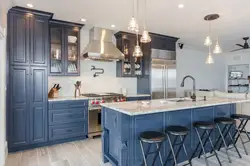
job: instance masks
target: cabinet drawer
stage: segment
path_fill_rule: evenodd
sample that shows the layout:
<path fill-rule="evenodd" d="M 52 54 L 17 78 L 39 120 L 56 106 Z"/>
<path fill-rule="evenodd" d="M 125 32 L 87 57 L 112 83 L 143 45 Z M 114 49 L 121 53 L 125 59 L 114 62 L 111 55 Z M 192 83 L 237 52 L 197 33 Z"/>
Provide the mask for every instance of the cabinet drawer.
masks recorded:
<path fill-rule="evenodd" d="M 88 100 L 78 100 L 76 101 L 50 101 L 49 104 L 49 109 L 61 109 L 76 108 L 81 108 L 88 107 Z"/>
<path fill-rule="evenodd" d="M 85 123 L 78 123 L 68 124 L 52 126 L 49 127 L 49 139 L 50 141 L 55 140 L 63 139 L 67 138 L 71 138 L 80 136 L 84 136 L 87 135 L 88 131 L 88 127 L 87 122 L 83 122 Z"/>
<path fill-rule="evenodd" d="M 88 117 L 88 109 L 86 108 L 77 108 L 79 109 L 74 109 L 56 110 L 49 110 L 49 125 L 62 124 L 66 123 L 79 122 L 87 121 Z"/>

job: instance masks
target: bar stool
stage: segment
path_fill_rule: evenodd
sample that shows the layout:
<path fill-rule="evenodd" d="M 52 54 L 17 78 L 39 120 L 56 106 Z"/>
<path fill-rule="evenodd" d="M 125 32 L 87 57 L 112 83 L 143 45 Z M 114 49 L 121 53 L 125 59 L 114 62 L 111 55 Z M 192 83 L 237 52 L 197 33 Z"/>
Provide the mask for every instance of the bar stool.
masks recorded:
<path fill-rule="evenodd" d="M 147 159 L 148 155 L 153 154 L 155 154 L 155 157 L 154 155 L 152 166 L 154 166 L 157 158 L 159 155 L 161 164 L 163 166 L 162 156 L 160 150 L 161 147 L 166 138 L 166 135 L 163 133 L 155 131 L 145 131 L 140 134 L 139 139 L 141 147 L 143 157 L 143 161 L 142 165 L 148 166 Z M 157 145 L 156 146 L 156 151 L 150 152 L 151 146 L 153 144 Z M 147 149 L 145 153 L 143 146 L 144 142 L 145 143 L 149 144 Z"/>
<path fill-rule="evenodd" d="M 216 127 L 215 123 L 214 122 L 200 121 L 196 121 L 198 122 L 194 122 L 193 125 L 198 137 L 199 141 L 199 142 L 196 147 L 190 159 L 191 159 L 195 157 L 197 151 L 199 150 L 198 158 L 200 158 L 202 152 L 205 160 L 206 166 L 209 166 L 207 158 L 208 159 L 209 157 L 216 156 L 217 159 L 220 166 L 222 166 L 221 162 L 218 157 L 217 152 L 215 150 L 211 137 L 210 137 L 212 133 Z M 213 152 L 215 153 L 209 156 L 206 155 L 205 147 L 209 140 L 210 144 L 210 145 L 212 149 L 212 153 Z M 203 130 L 203 132 L 201 136 L 198 129 Z M 199 149 L 201 147 L 200 151 Z"/>
<path fill-rule="evenodd" d="M 240 138 L 242 144 L 245 152 L 246 154 L 247 155 L 248 155 L 247 148 L 246 150 L 245 144 L 249 142 L 250 142 L 250 137 L 246 129 L 245 128 L 247 124 L 250 119 L 250 116 L 242 114 L 235 114 L 231 115 L 231 119 L 232 118 L 236 120 L 239 120 L 240 122 L 239 126 L 236 129 L 235 133 L 234 134 L 235 142 L 236 144 L 239 138 Z M 248 140 L 244 142 L 242 136 L 241 138 L 241 134 L 246 134 L 246 135 L 248 139 Z"/>
<path fill-rule="evenodd" d="M 236 146 L 234 139 L 231 134 L 230 132 L 233 126 L 235 126 L 236 122 L 234 119 L 225 117 L 219 117 L 214 119 L 215 122 L 220 135 L 219 136 L 214 146 L 216 149 L 217 145 L 219 145 L 218 150 L 220 151 L 221 148 L 224 143 L 226 154 L 230 163 L 232 163 L 232 161 L 228 153 L 228 150 L 232 148 L 229 148 L 229 146 L 232 142 L 232 144 L 238 154 L 240 158 L 242 158 Z M 227 143 L 226 140 L 229 135 L 230 140 L 231 141 Z M 221 129 L 221 126 L 223 126 L 223 129 Z"/>
<path fill-rule="evenodd" d="M 182 148 L 184 148 L 183 149 L 188 161 L 188 164 L 192 166 L 192 164 L 190 158 L 188 156 L 185 144 L 184 144 L 186 137 L 187 136 L 189 132 L 188 128 L 180 126 L 170 126 L 166 128 L 166 130 L 167 138 L 169 143 L 170 149 L 171 150 L 168 154 L 167 158 L 164 164 L 164 166 L 166 166 L 168 161 L 174 160 L 174 164 L 177 165 L 177 159 Z M 170 138 L 171 136 L 174 137 L 174 141 L 172 142 Z M 175 154 L 174 148 L 177 147 L 177 151 Z M 178 139 L 178 137 L 180 141 L 177 144 Z M 172 154 L 173 158 L 170 158 Z"/>

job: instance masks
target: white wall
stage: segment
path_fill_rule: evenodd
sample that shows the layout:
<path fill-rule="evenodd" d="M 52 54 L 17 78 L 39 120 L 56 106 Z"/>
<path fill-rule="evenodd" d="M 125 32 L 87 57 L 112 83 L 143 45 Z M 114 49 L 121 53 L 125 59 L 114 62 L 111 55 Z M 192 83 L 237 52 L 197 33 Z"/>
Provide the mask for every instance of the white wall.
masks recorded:
<path fill-rule="evenodd" d="M 214 59 L 215 63 L 213 64 L 205 64 L 206 58 L 208 54 L 208 52 L 192 49 L 183 47 L 185 48 L 181 49 L 177 49 L 177 93 L 178 95 L 182 95 L 184 90 L 188 89 L 192 89 L 192 80 L 188 79 L 186 83 L 184 88 L 180 87 L 181 82 L 184 76 L 189 75 L 193 76 L 196 80 L 196 89 L 215 89 L 223 91 L 225 91 L 225 59 L 223 55 L 214 55 Z"/>
<path fill-rule="evenodd" d="M 2 38 L 2 40 L 0 36 L 0 132 L 1 130 L 0 137 L 0 166 L 4 166 L 5 160 L 5 156 L 6 156 L 5 152 L 6 138 L 6 103 L 5 105 L 6 97 L 6 93 L 5 89 L 6 85 L 6 34 L 4 31 L 4 38 Z M 7 23 L 7 11 L 10 7 L 12 3 L 11 2 L 10 0 L 1 0 L 0 3 L 0 27 L 6 31 Z"/>
<path fill-rule="evenodd" d="M 137 79 L 135 78 L 117 78 L 116 75 L 116 63 L 114 62 L 100 62 L 88 60 L 81 60 L 81 76 L 77 77 L 71 76 L 70 78 L 69 76 L 65 77 L 56 77 L 58 76 L 49 77 L 49 84 L 48 88 L 50 89 L 54 84 L 59 83 L 62 87 L 63 88 L 59 91 L 60 96 L 73 96 L 74 94 L 74 85 L 76 81 L 82 81 L 82 84 L 81 93 L 100 92 L 121 92 L 121 88 L 127 88 L 129 94 L 130 93 L 136 93 L 137 91 Z M 82 29 L 81 32 L 81 51 L 82 51 L 89 41 L 89 31 L 87 30 Z M 94 78 L 93 76 L 94 72 L 90 70 L 92 65 L 93 65 L 97 68 L 102 68 L 105 70 L 104 74 Z M 115 43 L 115 38 L 113 42 Z"/>

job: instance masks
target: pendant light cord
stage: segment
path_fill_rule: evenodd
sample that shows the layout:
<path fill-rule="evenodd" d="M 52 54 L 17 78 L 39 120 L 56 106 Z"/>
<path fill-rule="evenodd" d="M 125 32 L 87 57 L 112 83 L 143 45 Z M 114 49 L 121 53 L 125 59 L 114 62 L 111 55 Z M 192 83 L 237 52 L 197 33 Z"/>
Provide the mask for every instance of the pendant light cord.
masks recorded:
<path fill-rule="evenodd" d="M 144 29 L 146 29 L 146 18 L 147 8 L 147 4 L 146 0 L 145 0 L 145 4 L 144 17 Z"/>

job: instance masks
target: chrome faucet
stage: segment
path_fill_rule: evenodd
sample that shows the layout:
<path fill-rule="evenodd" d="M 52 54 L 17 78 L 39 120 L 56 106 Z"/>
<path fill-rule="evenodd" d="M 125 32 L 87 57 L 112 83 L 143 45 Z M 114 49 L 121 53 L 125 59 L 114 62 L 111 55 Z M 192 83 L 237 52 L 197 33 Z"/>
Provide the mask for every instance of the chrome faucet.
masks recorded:
<path fill-rule="evenodd" d="M 196 101 L 196 86 L 194 77 L 193 77 L 189 75 L 188 75 L 184 77 L 181 84 L 181 87 L 184 87 L 184 83 L 187 78 L 191 78 L 193 81 L 193 93 L 191 97 L 192 100 L 195 101 Z"/>

